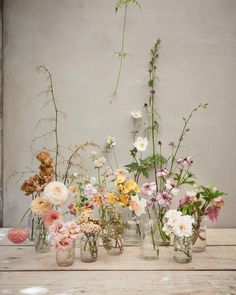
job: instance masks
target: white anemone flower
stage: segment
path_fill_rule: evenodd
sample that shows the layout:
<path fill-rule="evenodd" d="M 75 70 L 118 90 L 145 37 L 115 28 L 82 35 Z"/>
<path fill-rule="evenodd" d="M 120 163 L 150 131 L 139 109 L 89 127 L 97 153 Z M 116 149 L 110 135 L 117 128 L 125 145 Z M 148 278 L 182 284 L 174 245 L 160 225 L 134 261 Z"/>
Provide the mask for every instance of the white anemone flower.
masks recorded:
<path fill-rule="evenodd" d="M 189 215 L 184 215 L 177 219 L 177 223 L 176 221 L 174 228 L 173 226 L 173 232 L 176 236 L 180 238 L 185 237 L 191 237 L 192 235 L 192 224 L 194 223 L 194 219 Z"/>
<path fill-rule="evenodd" d="M 43 194 L 43 199 L 48 201 L 54 205 L 60 205 L 65 202 L 68 197 L 69 192 L 65 185 L 61 182 L 57 181 L 52 181 L 54 182 L 50 182 L 45 188 Z"/>
<path fill-rule="evenodd" d="M 175 196 L 177 195 L 180 190 L 176 185 L 173 180 L 174 179 L 170 179 L 170 178 L 166 180 L 166 182 L 165 186 L 169 191 L 169 192 Z"/>
<path fill-rule="evenodd" d="M 131 115 L 134 119 L 138 119 L 142 118 L 142 112 L 139 110 L 133 110 L 132 112 L 131 110 Z"/>
<path fill-rule="evenodd" d="M 110 148 L 115 146 L 116 144 L 115 137 L 113 135 L 109 135 L 107 138 L 107 141 L 106 141 Z"/>
<path fill-rule="evenodd" d="M 140 197 L 137 195 L 133 195 L 135 196 L 131 196 L 130 209 L 131 210 L 133 210 L 137 216 L 142 216 L 140 215 L 145 214 L 145 209 L 147 205 L 147 203 L 146 199 L 142 198 L 138 198 Z"/>
<path fill-rule="evenodd" d="M 146 150 L 148 143 L 148 141 L 146 137 L 137 137 L 136 141 L 134 142 L 134 146 L 136 147 L 138 151 L 144 152 Z"/>

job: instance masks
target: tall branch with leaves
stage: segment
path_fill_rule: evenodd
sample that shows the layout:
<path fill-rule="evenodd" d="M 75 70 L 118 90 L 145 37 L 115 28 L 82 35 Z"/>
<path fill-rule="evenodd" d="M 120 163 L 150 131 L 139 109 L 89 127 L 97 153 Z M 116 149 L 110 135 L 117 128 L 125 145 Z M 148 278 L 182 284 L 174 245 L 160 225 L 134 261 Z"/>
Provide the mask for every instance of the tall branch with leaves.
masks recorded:
<path fill-rule="evenodd" d="M 134 4 L 138 6 L 141 10 L 141 7 L 138 1 L 136 0 L 117 0 L 115 8 L 116 14 L 123 6 L 124 8 L 124 16 L 122 32 L 121 43 L 121 50 L 114 53 L 117 54 L 120 59 L 118 70 L 117 79 L 116 78 L 115 88 L 111 96 L 111 99 L 110 104 L 113 100 L 113 99 L 117 97 L 117 94 L 120 80 L 122 69 L 123 61 L 127 54 L 125 51 L 125 35 L 126 31 L 127 15 L 128 5 L 130 4 Z"/>

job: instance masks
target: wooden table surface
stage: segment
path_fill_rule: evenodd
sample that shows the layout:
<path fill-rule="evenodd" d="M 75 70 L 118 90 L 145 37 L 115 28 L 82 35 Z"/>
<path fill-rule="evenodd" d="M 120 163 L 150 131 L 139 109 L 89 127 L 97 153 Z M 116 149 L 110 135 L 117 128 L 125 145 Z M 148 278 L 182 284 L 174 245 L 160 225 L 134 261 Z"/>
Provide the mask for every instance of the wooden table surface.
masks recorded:
<path fill-rule="evenodd" d="M 0 229 L 0 294 L 48 294 L 67 295 L 71 294 L 112 295 L 120 294 L 124 295 L 175 294 L 236 294 L 236 229 L 207 229 L 207 241 L 208 245 L 205 252 L 199 253 L 193 253 L 193 259 L 191 263 L 185 264 L 176 263 L 173 259 L 173 247 L 160 247 L 160 259 L 155 261 L 147 261 L 139 257 L 139 247 L 125 246 L 125 252 L 119 256 L 109 256 L 100 246 L 98 260 L 94 263 L 82 263 L 79 258 L 79 249 L 76 249 L 76 259 L 73 266 L 65 268 L 56 266 L 54 248 L 50 253 L 42 254 L 36 254 L 32 243 L 27 243 L 19 246 L 11 244 L 6 238 L 7 229 Z"/>

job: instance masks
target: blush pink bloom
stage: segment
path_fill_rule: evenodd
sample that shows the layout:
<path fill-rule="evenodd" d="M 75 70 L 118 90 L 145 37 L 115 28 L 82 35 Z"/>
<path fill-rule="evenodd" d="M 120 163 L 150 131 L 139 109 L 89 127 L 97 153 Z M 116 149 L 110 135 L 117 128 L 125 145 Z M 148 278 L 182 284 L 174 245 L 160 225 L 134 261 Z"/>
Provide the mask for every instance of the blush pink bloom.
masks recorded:
<path fill-rule="evenodd" d="M 144 195 L 148 195 L 149 196 L 153 194 L 156 190 L 156 184 L 153 182 L 149 183 L 147 183 L 143 184 L 142 188 L 141 190 Z"/>
<path fill-rule="evenodd" d="M 158 177 L 165 176 L 169 173 L 167 169 L 163 168 L 159 168 L 158 170 L 157 168 L 156 174 Z"/>
<path fill-rule="evenodd" d="M 28 233 L 28 228 L 13 228 L 8 231 L 8 238 L 12 243 L 19 244 L 23 243 L 28 237 L 29 231 Z"/>
<path fill-rule="evenodd" d="M 79 235 L 80 229 L 77 223 L 73 221 L 69 222 L 66 223 L 67 230 L 68 228 L 70 238 L 72 239 L 76 239 Z"/>
<path fill-rule="evenodd" d="M 172 179 L 170 179 L 170 178 L 166 180 L 166 182 L 165 186 L 168 191 L 169 189 L 169 192 L 175 196 L 177 195 L 180 189 L 179 189 Z"/>
<path fill-rule="evenodd" d="M 183 167 L 189 167 L 191 166 L 193 162 L 192 157 L 185 157 L 187 158 L 179 159 L 177 160 L 177 164 Z"/>
<path fill-rule="evenodd" d="M 57 241 L 56 239 L 55 247 L 56 245 L 56 249 L 62 250 L 66 250 L 72 248 L 73 244 L 73 240 L 71 238 L 64 236 L 60 237 Z"/>
<path fill-rule="evenodd" d="M 171 205 L 172 200 L 173 196 L 169 194 L 168 193 L 163 191 L 164 192 L 159 192 L 156 197 L 157 201 L 160 206 L 165 208 Z"/>
<path fill-rule="evenodd" d="M 214 224 L 217 220 L 220 212 L 220 207 L 208 207 L 205 212 L 205 214 L 209 220 L 211 220 Z"/>
<path fill-rule="evenodd" d="M 212 200 L 212 206 L 215 207 L 222 207 L 224 204 L 224 199 L 221 195 L 220 197 L 218 197 Z"/>
<path fill-rule="evenodd" d="M 55 220 L 62 219 L 62 217 L 60 213 L 58 211 L 54 210 L 50 210 L 50 211 L 46 213 L 43 217 L 43 222 L 46 228 L 48 228 L 53 224 Z"/>
<path fill-rule="evenodd" d="M 63 221 L 59 219 L 58 219 L 56 220 L 55 220 L 50 228 L 49 228 L 53 238 L 56 240 L 61 238 L 61 236 L 65 236 L 67 237 L 69 236 L 69 232 L 68 229 Z"/>

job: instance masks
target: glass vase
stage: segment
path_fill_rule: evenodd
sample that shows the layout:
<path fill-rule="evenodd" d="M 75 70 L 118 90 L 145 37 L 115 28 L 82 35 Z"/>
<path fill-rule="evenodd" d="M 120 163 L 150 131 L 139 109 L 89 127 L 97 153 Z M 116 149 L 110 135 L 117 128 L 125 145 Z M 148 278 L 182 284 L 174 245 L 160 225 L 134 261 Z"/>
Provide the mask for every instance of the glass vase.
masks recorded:
<path fill-rule="evenodd" d="M 140 251 L 141 257 L 145 259 L 150 260 L 158 259 L 159 257 L 159 236 L 158 223 L 156 219 L 152 217 L 152 216 L 149 211 L 143 223 L 142 230 L 143 235 L 142 236 Z"/>
<path fill-rule="evenodd" d="M 192 237 L 184 237 L 178 238 L 180 237 L 175 237 L 174 240 L 174 260 L 180 263 L 189 263 L 192 259 Z"/>
<path fill-rule="evenodd" d="M 206 226 L 204 217 L 198 217 L 193 225 L 193 229 L 192 242 L 193 246 L 192 248 L 193 252 L 201 252 L 205 251 L 206 245 Z"/>
<path fill-rule="evenodd" d="M 165 214 L 169 209 L 164 208 L 160 208 L 159 211 L 158 227 L 159 235 L 159 246 L 169 246 L 170 244 L 170 236 L 167 236 L 165 232 L 163 231 L 163 227 L 166 221 L 164 216 Z"/>
<path fill-rule="evenodd" d="M 124 244 L 122 239 L 121 236 L 113 237 L 115 238 L 110 238 L 105 235 L 102 236 L 103 244 L 103 245 L 108 254 L 112 256 L 116 256 L 122 254 L 124 251 Z"/>
<path fill-rule="evenodd" d="M 73 264 L 75 260 L 75 240 L 72 245 L 72 246 L 67 249 L 63 249 L 65 250 L 58 248 L 56 250 L 56 261 L 57 265 L 61 267 L 65 267 L 73 265 Z"/>
<path fill-rule="evenodd" d="M 31 212 L 33 211 L 31 211 L 28 217 L 28 221 L 29 235 L 29 240 L 33 241 L 34 239 L 35 224 L 37 220 L 37 217 Z"/>
<path fill-rule="evenodd" d="M 98 245 L 99 247 L 98 240 L 98 235 L 96 234 L 85 234 L 85 233 L 81 236 L 80 241 L 80 257 L 82 262 L 94 262 L 97 260 L 98 250 Z"/>
<path fill-rule="evenodd" d="M 129 210 L 128 212 L 126 222 L 127 220 L 127 229 L 124 234 L 123 236 L 124 244 L 127 245 L 137 245 L 137 246 L 141 244 L 141 238 L 142 234 L 141 229 L 141 224 L 140 219 L 136 216 L 134 212 Z"/>
<path fill-rule="evenodd" d="M 50 251 L 51 245 L 51 236 L 49 231 L 45 228 L 43 223 L 42 220 L 39 220 L 35 225 L 34 235 L 35 251 L 38 253 L 46 253 Z"/>

